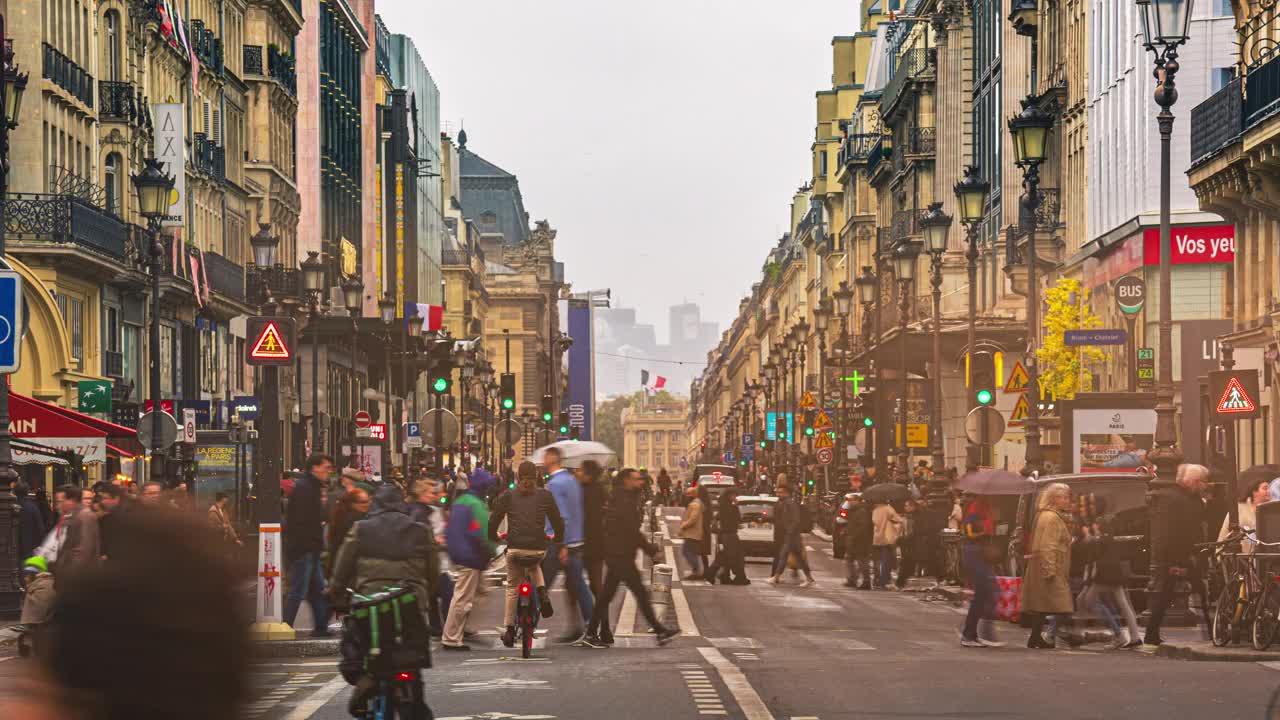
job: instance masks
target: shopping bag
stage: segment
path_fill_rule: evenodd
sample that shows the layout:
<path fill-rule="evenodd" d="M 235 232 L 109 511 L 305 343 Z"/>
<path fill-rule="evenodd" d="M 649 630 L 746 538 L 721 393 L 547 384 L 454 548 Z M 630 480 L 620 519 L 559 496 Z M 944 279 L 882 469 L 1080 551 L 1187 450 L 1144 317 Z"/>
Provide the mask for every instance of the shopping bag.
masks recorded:
<path fill-rule="evenodd" d="M 997 592 L 994 615 L 995 619 L 1015 623 L 1020 621 L 1022 577 L 1014 577 L 996 576 Z"/>

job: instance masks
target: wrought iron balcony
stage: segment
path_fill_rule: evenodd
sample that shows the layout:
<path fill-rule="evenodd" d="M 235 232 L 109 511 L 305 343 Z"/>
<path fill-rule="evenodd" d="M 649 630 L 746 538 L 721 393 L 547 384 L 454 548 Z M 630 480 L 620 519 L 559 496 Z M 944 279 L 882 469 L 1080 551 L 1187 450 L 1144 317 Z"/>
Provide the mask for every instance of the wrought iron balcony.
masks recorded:
<path fill-rule="evenodd" d="M 911 82 L 926 69 L 928 62 L 928 54 L 924 48 L 914 48 L 903 52 L 892 76 L 883 89 L 880 105 L 882 118 L 891 116 L 896 106 Z"/>
<path fill-rule="evenodd" d="M 920 234 L 921 230 L 920 220 L 927 211 L 922 209 L 897 210 L 892 216 L 890 236 L 895 242 L 904 238 Z"/>
<path fill-rule="evenodd" d="M 1244 104 L 1243 112 L 1244 118 L 1244 129 L 1249 129 L 1280 112 L 1280 54 L 1249 69 L 1246 74 Z"/>
<path fill-rule="evenodd" d="M 881 137 L 880 133 L 864 133 L 860 134 L 852 134 L 846 137 L 842 143 L 839 157 L 839 161 L 842 165 L 851 166 L 866 163 L 871 153 L 872 148 L 876 145 Z"/>
<path fill-rule="evenodd" d="M 268 75 L 275 79 L 292 95 L 296 96 L 296 60 L 291 56 L 285 53 L 281 53 L 275 46 L 269 46 L 268 51 Z"/>
<path fill-rule="evenodd" d="M 189 25 L 188 37 L 194 53 L 201 64 L 210 72 L 216 75 L 222 75 L 224 70 L 223 49 L 222 39 L 216 37 L 213 30 L 206 27 L 205 23 L 200 20 L 190 20 Z"/>
<path fill-rule="evenodd" d="M 98 85 L 99 101 L 99 119 L 103 121 L 115 121 L 135 123 L 140 119 L 141 98 L 137 96 L 133 83 L 117 81 L 99 81 Z"/>
<path fill-rule="evenodd" d="M 251 265 L 246 268 L 245 273 L 246 301 L 251 305 L 261 305 L 265 303 L 268 295 L 277 302 L 289 299 L 301 298 L 301 271 L 295 268 L 286 268 L 278 264 L 272 267 L 262 268 Z"/>
<path fill-rule="evenodd" d="M 885 137 L 882 134 L 874 139 L 867 156 L 866 161 L 866 172 L 868 176 L 874 175 L 876 169 L 878 165 L 884 158 Z"/>
<path fill-rule="evenodd" d="M 46 42 L 43 46 L 42 76 L 47 79 L 91 108 L 94 107 L 94 78 L 69 58 Z"/>
<path fill-rule="evenodd" d="M 936 150 L 936 129 L 932 127 L 912 127 L 907 130 L 907 144 L 906 153 L 910 155 L 927 155 L 932 156 Z"/>
<path fill-rule="evenodd" d="M 442 249 L 441 262 L 442 266 L 470 266 L 471 260 L 470 254 L 463 250 L 455 249 Z"/>
<path fill-rule="evenodd" d="M 242 70 L 245 75 L 264 75 L 263 47 L 256 45 L 243 45 L 243 66 Z"/>
<path fill-rule="evenodd" d="M 203 133 L 193 133 L 193 147 L 191 161 L 193 170 L 198 174 L 208 177 L 216 182 L 221 183 L 225 181 L 225 149 L 217 145 Z"/>
<path fill-rule="evenodd" d="M 1245 100 L 1243 96 L 1241 80 L 1237 78 L 1192 109 L 1190 119 L 1191 164 L 1205 160 L 1239 137 L 1245 128 L 1244 113 Z"/>
<path fill-rule="evenodd" d="M 131 247 L 127 226 L 117 218 L 78 197 L 67 195 L 10 193 L 4 203 L 5 229 L 10 238 L 20 242 L 45 242 L 76 245 L 121 261 L 129 261 Z"/>
<path fill-rule="evenodd" d="M 245 300 L 245 271 L 243 267 L 217 253 L 209 252 L 204 254 L 206 277 L 212 290 L 224 296 L 240 301 Z"/>

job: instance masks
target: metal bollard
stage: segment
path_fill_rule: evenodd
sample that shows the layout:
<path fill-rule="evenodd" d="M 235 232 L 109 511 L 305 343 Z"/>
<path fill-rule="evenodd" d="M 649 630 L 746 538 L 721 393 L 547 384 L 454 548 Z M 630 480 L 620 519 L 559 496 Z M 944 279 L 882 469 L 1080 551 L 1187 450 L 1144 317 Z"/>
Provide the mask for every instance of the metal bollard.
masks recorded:
<path fill-rule="evenodd" d="M 656 564 L 652 566 L 650 587 L 651 601 L 654 607 L 655 613 L 659 619 L 664 618 L 667 611 L 672 605 L 672 594 L 671 590 L 674 568 L 666 564 Z"/>

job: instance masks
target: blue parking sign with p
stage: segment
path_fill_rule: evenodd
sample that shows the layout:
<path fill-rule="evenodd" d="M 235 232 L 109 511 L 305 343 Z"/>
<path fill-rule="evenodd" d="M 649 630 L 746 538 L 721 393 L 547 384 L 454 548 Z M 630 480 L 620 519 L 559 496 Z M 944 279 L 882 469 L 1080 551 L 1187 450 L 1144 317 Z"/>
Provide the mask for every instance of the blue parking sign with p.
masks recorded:
<path fill-rule="evenodd" d="M 16 272 L 11 270 L 0 270 L 0 373 L 13 373 L 19 368 L 21 359 L 22 319 L 22 279 Z"/>
<path fill-rule="evenodd" d="M 416 422 L 408 422 L 406 425 L 406 437 L 421 437 L 421 430 L 420 423 Z"/>

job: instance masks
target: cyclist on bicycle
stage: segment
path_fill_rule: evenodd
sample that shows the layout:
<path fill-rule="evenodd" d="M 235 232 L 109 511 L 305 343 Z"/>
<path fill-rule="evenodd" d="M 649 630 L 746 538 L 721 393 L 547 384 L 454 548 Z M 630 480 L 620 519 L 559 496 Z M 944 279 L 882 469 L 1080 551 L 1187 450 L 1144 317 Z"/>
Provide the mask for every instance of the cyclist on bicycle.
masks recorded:
<path fill-rule="evenodd" d="M 540 564 L 549 543 L 545 528 L 549 521 L 554 533 L 551 542 L 562 543 L 564 538 L 564 523 L 553 495 L 548 491 L 537 486 L 538 470 L 534 464 L 526 461 L 519 466 L 516 488 L 501 495 L 494 504 L 489 525 L 489 537 L 495 542 L 499 541 L 498 530 L 505 518 L 507 522 L 507 585 L 504 618 L 505 632 L 501 639 L 506 648 L 514 647 L 517 638 L 514 623 L 518 598 L 518 588 L 527 570 L 518 560 L 537 561 L 527 569 L 536 588 L 540 612 L 543 618 L 552 618 L 553 610 Z"/>

